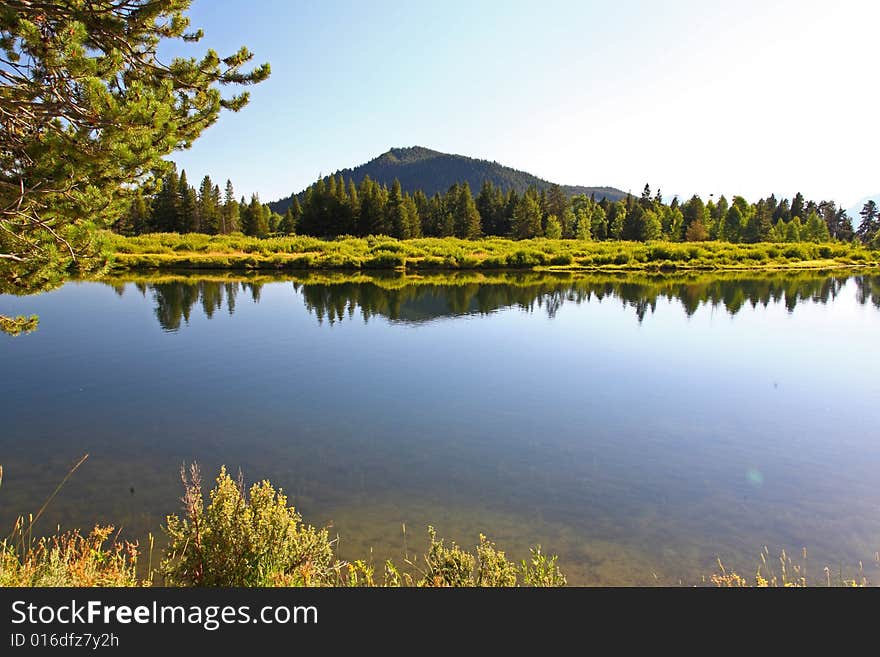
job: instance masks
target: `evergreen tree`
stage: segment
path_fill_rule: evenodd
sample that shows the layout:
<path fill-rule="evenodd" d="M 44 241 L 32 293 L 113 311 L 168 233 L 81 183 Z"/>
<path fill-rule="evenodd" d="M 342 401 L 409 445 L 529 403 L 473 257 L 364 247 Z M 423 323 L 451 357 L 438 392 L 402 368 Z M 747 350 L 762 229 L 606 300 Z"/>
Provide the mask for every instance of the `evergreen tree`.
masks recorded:
<path fill-rule="evenodd" d="M 198 217 L 198 208 L 197 197 L 195 189 L 188 184 L 187 177 L 184 169 L 181 173 L 179 181 L 180 210 L 179 219 L 175 231 L 181 233 L 194 232 L 199 230 Z"/>
<path fill-rule="evenodd" d="M 767 241 L 772 228 L 771 213 L 768 205 L 762 198 L 757 204 L 745 223 L 742 236 L 744 242 L 750 243 L 754 243 Z"/>
<path fill-rule="evenodd" d="M 163 232 L 173 232 L 178 231 L 181 224 L 181 213 L 180 180 L 176 171 L 173 167 L 163 178 L 159 190 L 153 199 L 152 216 L 152 230 Z"/>
<path fill-rule="evenodd" d="M 703 230 L 706 230 L 707 216 L 705 205 L 699 196 L 695 195 L 682 206 L 683 220 L 683 227 L 686 232 L 691 224 L 698 221 L 702 224 Z M 723 196 L 719 201 L 720 208 L 722 199 L 726 207 L 726 201 Z M 688 239 L 688 241 L 702 241 L 700 240 L 692 240 Z M 708 230 L 706 239 L 708 238 Z"/>
<path fill-rule="evenodd" d="M 466 181 L 464 184 L 458 186 L 453 214 L 455 222 L 454 232 L 456 237 L 467 239 L 477 239 L 482 235 L 481 218 L 474 201 L 469 185 Z"/>
<path fill-rule="evenodd" d="M 506 202 L 503 194 L 500 188 L 494 186 L 491 181 L 487 180 L 483 183 L 476 200 L 476 208 L 480 215 L 483 229 L 487 235 L 506 235 L 506 228 L 504 218 L 504 213 Z"/>
<path fill-rule="evenodd" d="M 356 235 L 360 221 L 359 217 L 360 209 L 359 199 L 357 189 L 352 179 L 349 179 L 347 185 L 348 211 L 346 217 L 345 234 L 352 235 Z M 294 214 L 296 218 L 296 208 Z M 298 202 L 295 207 L 298 208 Z"/>
<path fill-rule="evenodd" d="M 520 197 L 514 210 L 513 219 L 513 234 L 516 239 L 528 239 L 541 236 L 542 232 L 542 216 L 540 204 L 537 196 L 533 188 Z"/>
<path fill-rule="evenodd" d="M 198 197 L 198 226 L 201 231 L 210 234 L 216 234 L 220 232 L 220 213 L 216 198 L 214 185 L 209 176 L 206 175 L 202 180 L 199 188 Z"/>
<path fill-rule="evenodd" d="M 719 233 L 719 238 L 734 243 L 741 241 L 743 226 L 743 216 L 739 206 L 736 203 L 729 208 L 724 220 L 723 225 Z"/>
<path fill-rule="evenodd" d="M 225 189 L 224 202 L 221 215 L 222 219 L 222 225 L 220 231 L 224 234 L 228 234 L 240 230 L 239 205 L 235 198 L 233 186 L 230 180 L 227 180 Z"/>
<path fill-rule="evenodd" d="M 653 208 L 652 193 L 649 184 L 646 183 L 642 195 L 640 199 L 640 204 L 644 210 L 648 210 Z"/>
<path fill-rule="evenodd" d="M 545 205 L 544 209 L 548 217 L 553 214 L 562 225 L 563 220 L 571 206 L 570 200 L 559 185 L 553 183 L 547 191 Z"/>
<path fill-rule="evenodd" d="M 411 215 L 417 213 L 413 203 L 406 203 L 401 188 L 400 181 L 395 177 L 388 197 L 388 201 L 386 209 L 388 216 L 388 222 L 391 227 L 391 235 L 399 239 L 407 239 L 413 237 L 412 232 L 412 228 L 413 224 L 417 218 Z"/>
<path fill-rule="evenodd" d="M 775 211 L 773 213 L 773 221 L 774 225 L 780 222 L 787 223 L 791 218 L 790 202 L 786 199 L 783 199 L 777 206 Z"/>
<path fill-rule="evenodd" d="M 151 218 L 149 209 L 143 191 L 139 189 L 135 192 L 127 209 L 112 227 L 113 231 L 121 235 L 130 236 L 138 235 L 149 231 Z"/>
<path fill-rule="evenodd" d="M 805 203 L 803 195 L 799 192 L 798 192 L 793 199 L 791 203 L 790 217 L 793 218 L 798 217 L 802 219 L 805 218 Z"/>
<path fill-rule="evenodd" d="M 269 223 L 269 217 L 270 213 L 269 209 L 260 202 L 258 195 L 254 194 L 250 203 L 249 212 L 251 219 L 250 227 L 251 231 L 249 234 L 256 237 L 263 238 L 267 237 L 270 230 Z"/>
<path fill-rule="evenodd" d="M 201 58 L 176 58 L 167 65 L 157 55 L 169 42 L 201 40 L 201 32 L 189 32 L 188 0 L 115 1 L 111 0 L 36 2 L 29 0 L 5 0 L 0 7 L 0 52 L 2 79 L 0 104 L 0 278 L 25 288 L 38 282 L 28 273 L 47 266 L 59 273 L 75 261 L 85 267 L 95 254 L 92 226 L 112 225 L 128 208 L 137 183 L 157 172 L 167 172 L 171 165 L 162 159 L 178 148 L 188 147 L 226 109 L 237 111 L 247 103 L 247 94 L 222 98 L 220 86 L 257 83 L 269 75 L 268 64 L 249 72 L 241 69 L 252 57 L 246 49 L 226 58 L 210 50 Z"/>
<path fill-rule="evenodd" d="M 880 228 L 880 212 L 875 201 L 870 200 L 864 204 L 860 213 L 861 221 L 858 229 L 856 233 L 860 240 L 865 243 L 869 243 Z"/>
<path fill-rule="evenodd" d="M 625 218 L 621 235 L 621 239 L 625 240 L 636 241 L 641 240 L 644 227 L 643 223 L 645 211 L 640 203 L 633 203 L 628 210 Z"/>
<path fill-rule="evenodd" d="M 287 208 L 287 209 L 282 219 L 279 224 L 278 229 L 279 232 L 285 235 L 294 235 L 296 230 L 296 222 L 292 206 Z"/>

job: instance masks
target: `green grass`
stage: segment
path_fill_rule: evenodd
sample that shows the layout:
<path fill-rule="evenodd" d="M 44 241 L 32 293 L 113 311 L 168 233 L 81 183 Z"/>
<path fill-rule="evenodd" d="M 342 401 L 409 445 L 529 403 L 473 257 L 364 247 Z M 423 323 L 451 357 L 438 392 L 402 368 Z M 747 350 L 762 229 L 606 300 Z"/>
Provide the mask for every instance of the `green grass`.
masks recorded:
<path fill-rule="evenodd" d="M 517 241 L 500 238 L 465 240 L 453 238 L 432 238 L 400 240 L 382 236 L 362 238 L 346 237 L 330 240 L 307 237 L 252 238 L 239 235 L 217 236 L 165 233 L 133 237 L 111 236 L 112 264 L 116 271 L 145 269 L 334 270 L 350 271 L 388 269 L 412 271 L 449 270 L 485 270 L 646 271 L 663 272 L 689 270 L 819 269 L 880 266 L 880 252 L 858 244 L 840 243 L 781 243 L 735 244 L 724 242 L 678 243 L 666 242 L 603 242 L 539 239 Z"/>

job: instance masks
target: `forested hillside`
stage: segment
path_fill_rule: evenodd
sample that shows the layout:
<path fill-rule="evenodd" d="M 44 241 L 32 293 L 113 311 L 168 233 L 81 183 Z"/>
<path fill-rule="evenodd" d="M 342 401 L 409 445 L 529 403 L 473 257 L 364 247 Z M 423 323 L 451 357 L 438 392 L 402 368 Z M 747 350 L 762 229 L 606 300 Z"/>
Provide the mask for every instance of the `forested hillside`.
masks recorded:
<path fill-rule="evenodd" d="M 411 193 L 421 190 L 430 197 L 437 193 L 446 193 L 453 184 L 467 182 L 472 190 L 479 190 L 486 180 L 505 191 L 513 190 L 522 195 L 531 186 L 539 191 L 548 189 L 554 184 L 531 174 L 501 165 L 496 162 L 438 152 L 422 147 L 417 146 L 408 148 L 394 148 L 365 164 L 336 172 L 333 176 L 354 181 L 357 185 L 366 177 L 390 188 L 395 179 L 399 180 L 402 190 Z M 615 201 L 625 197 L 624 191 L 611 187 L 593 187 L 561 185 L 562 190 L 569 196 L 581 194 Z M 293 195 L 268 205 L 273 211 L 283 215 L 292 202 Z M 297 193 L 301 202 L 303 194 Z"/>

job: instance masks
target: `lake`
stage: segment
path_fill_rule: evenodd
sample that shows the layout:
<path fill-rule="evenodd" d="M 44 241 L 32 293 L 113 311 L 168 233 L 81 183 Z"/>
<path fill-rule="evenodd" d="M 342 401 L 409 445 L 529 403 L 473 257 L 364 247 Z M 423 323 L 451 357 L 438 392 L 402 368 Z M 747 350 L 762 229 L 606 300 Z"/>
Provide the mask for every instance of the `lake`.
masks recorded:
<path fill-rule="evenodd" d="M 471 547 L 484 532 L 517 560 L 535 543 L 558 556 L 571 584 L 699 583 L 719 559 L 751 576 L 765 546 L 773 559 L 783 547 L 798 556 L 808 548 L 808 574 L 824 581 L 823 566 L 855 573 L 860 561 L 873 581 L 880 579 L 875 555 L 880 546 L 880 276 L 797 273 L 671 276 L 505 274 L 414 277 L 390 274 L 377 276 L 133 275 L 101 281 L 76 281 L 37 296 L 0 296 L 0 314 L 40 314 L 39 330 L 27 336 L 0 336 L 2 431 L 0 435 L 0 527 L 11 527 L 16 514 L 36 511 L 80 456 L 91 455 L 48 508 L 39 530 L 109 523 L 142 540 L 180 506 L 179 466 L 196 460 L 210 482 L 222 463 L 249 482 L 266 478 L 284 489 L 309 523 L 332 526 L 342 556 L 397 560 L 424 547 L 427 527 Z"/>

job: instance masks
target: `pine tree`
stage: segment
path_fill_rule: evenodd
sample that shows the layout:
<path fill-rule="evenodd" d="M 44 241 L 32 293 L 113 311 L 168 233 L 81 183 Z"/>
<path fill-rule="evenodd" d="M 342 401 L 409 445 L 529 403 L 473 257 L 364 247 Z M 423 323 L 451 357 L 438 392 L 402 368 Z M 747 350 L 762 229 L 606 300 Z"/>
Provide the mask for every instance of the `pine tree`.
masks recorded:
<path fill-rule="evenodd" d="M 178 41 L 200 41 L 202 32 L 190 32 L 186 0 L 117 1 L 109 0 L 34 2 L 27 0 L 5 0 L 0 11 L 0 50 L 3 59 L 0 99 L 0 178 L 0 280 L 18 280 L 23 288 L 35 283 L 26 276 L 30 267 L 50 267 L 60 272 L 75 261 L 83 268 L 95 257 L 92 226 L 111 225 L 128 208 L 138 182 L 171 167 L 163 158 L 178 148 L 187 147 L 217 119 L 222 109 L 237 111 L 247 103 L 247 94 L 222 98 L 220 86 L 257 83 L 269 76 L 268 64 L 247 73 L 242 67 L 252 58 L 246 48 L 227 58 L 209 50 L 202 58 L 176 58 L 168 65 L 156 54 Z"/>
<path fill-rule="evenodd" d="M 686 232 L 692 223 L 698 221 L 702 224 L 703 230 L 706 230 L 706 224 L 708 219 L 705 205 L 699 196 L 695 195 L 682 206 L 683 220 L 683 227 Z M 725 211 L 726 214 L 726 200 L 723 196 L 719 201 L 719 207 L 721 207 L 721 202 L 724 201 Z M 690 241 L 702 241 L 700 240 L 687 240 Z M 703 239 L 708 239 L 708 235 L 707 237 Z"/>
<path fill-rule="evenodd" d="M 285 235 L 294 235 L 296 230 L 296 222 L 292 206 L 289 206 L 279 224 L 278 229 L 279 232 Z"/>
<path fill-rule="evenodd" d="M 233 186 L 230 180 L 227 180 L 225 188 L 224 201 L 221 214 L 222 220 L 222 224 L 219 231 L 224 234 L 228 234 L 240 230 L 239 203 L 236 201 Z"/>
<path fill-rule="evenodd" d="M 793 218 L 798 217 L 802 219 L 806 217 L 805 210 L 805 202 L 803 196 L 799 191 L 792 200 L 791 205 L 790 217 Z"/>
<path fill-rule="evenodd" d="M 528 239 L 541 236 L 543 231 L 542 228 L 542 216 L 540 203 L 533 189 L 526 192 L 518 201 L 513 213 L 513 234 L 516 239 Z"/>
<path fill-rule="evenodd" d="M 198 225 L 201 232 L 212 234 L 217 234 L 220 230 L 220 224 L 219 209 L 216 202 L 213 181 L 206 175 L 202 180 L 199 188 L 198 197 Z"/>
<path fill-rule="evenodd" d="M 739 206 L 735 204 L 729 208 L 729 209 L 724 219 L 723 224 L 719 233 L 719 238 L 731 242 L 736 243 L 740 241 L 742 236 L 743 222 L 743 217 Z"/>
<path fill-rule="evenodd" d="M 175 168 L 172 168 L 162 179 L 161 186 L 154 198 L 152 210 L 152 230 L 160 232 L 177 232 L 181 223 L 181 211 L 180 180 Z"/>
<path fill-rule="evenodd" d="M 469 185 L 466 181 L 464 184 L 458 186 L 458 192 L 454 211 L 455 225 L 454 232 L 456 237 L 467 239 L 477 239 L 482 235 L 481 218 L 474 201 Z"/>
<path fill-rule="evenodd" d="M 742 240 L 747 243 L 755 243 L 767 241 L 772 227 L 771 214 L 768 204 L 762 199 L 756 205 L 746 222 L 742 235 Z"/>
<path fill-rule="evenodd" d="M 644 188 L 640 199 L 640 203 L 643 209 L 646 210 L 652 209 L 653 205 L 652 197 L 652 193 L 649 184 L 646 184 Z"/>
<path fill-rule="evenodd" d="M 869 200 L 864 205 L 860 213 L 861 221 L 856 233 L 860 240 L 865 243 L 869 243 L 880 228 L 880 214 L 875 200 Z"/>
<path fill-rule="evenodd" d="M 571 207 L 571 202 L 560 186 L 555 183 L 548 188 L 546 195 L 545 207 L 544 209 L 547 215 L 555 215 L 561 226 L 563 225 L 563 218 Z"/>
<path fill-rule="evenodd" d="M 195 189 L 188 184 L 187 177 L 184 169 L 181 173 L 179 181 L 179 193 L 181 201 L 180 212 L 178 224 L 175 230 L 180 233 L 194 232 L 199 230 L 199 222 L 197 197 Z"/>
<path fill-rule="evenodd" d="M 408 230 L 409 232 L 410 218 L 406 215 L 407 210 L 404 206 L 404 200 L 400 182 L 399 180 L 395 178 L 390 191 L 386 210 L 388 214 L 388 222 L 391 226 L 391 235 L 399 239 L 405 239 L 409 237 Z"/>
<path fill-rule="evenodd" d="M 625 240 L 636 241 L 642 239 L 644 216 L 645 211 L 641 205 L 637 203 L 633 203 L 627 211 L 623 224 L 623 229 L 621 235 L 621 239 Z"/>

